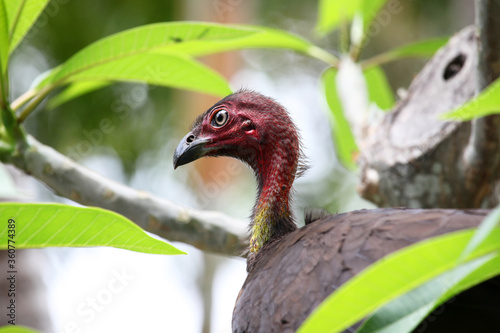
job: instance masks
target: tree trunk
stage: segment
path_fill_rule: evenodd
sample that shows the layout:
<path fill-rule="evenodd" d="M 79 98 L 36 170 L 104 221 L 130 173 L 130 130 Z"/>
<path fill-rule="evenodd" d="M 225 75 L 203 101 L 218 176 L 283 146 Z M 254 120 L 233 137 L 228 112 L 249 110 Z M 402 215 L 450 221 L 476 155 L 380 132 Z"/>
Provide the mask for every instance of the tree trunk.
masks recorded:
<path fill-rule="evenodd" d="M 498 77 L 500 72 L 500 42 L 497 33 L 500 29 L 500 0 L 477 0 L 477 28 L 469 26 L 450 39 L 449 43 L 436 53 L 410 85 L 407 96 L 377 124 L 371 126 L 366 133 L 373 133 L 362 138 L 361 147 L 360 169 L 361 173 L 359 190 L 362 196 L 380 206 L 406 206 L 414 208 L 463 208 L 492 207 L 498 204 L 500 169 L 500 117 L 495 115 L 467 122 L 443 121 L 440 116 L 466 102 Z"/>

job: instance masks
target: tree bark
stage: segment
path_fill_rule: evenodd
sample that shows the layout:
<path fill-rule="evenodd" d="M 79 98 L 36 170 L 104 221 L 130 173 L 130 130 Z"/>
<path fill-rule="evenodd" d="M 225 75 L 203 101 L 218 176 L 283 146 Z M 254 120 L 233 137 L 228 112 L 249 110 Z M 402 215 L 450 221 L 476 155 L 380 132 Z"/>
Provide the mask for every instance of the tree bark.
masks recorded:
<path fill-rule="evenodd" d="M 359 189 L 362 196 L 380 206 L 405 206 L 415 208 L 463 208 L 494 207 L 498 202 L 498 196 L 494 185 L 500 178 L 499 168 L 500 158 L 500 129 L 498 116 L 491 116 L 469 122 L 442 121 L 439 116 L 461 105 L 473 97 L 477 91 L 477 82 L 486 83 L 483 75 L 499 70 L 499 41 L 494 39 L 494 31 L 499 31 L 500 21 L 494 22 L 496 15 L 489 12 L 479 19 L 479 38 L 475 27 L 467 27 L 451 39 L 426 65 L 409 87 L 407 96 L 377 124 L 371 126 L 361 143 L 361 157 L 359 162 L 361 174 Z M 478 1 L 483 12 L 486 7 L 493 6 L 498 10 L 499 1 Z M 488 84 L 492 81 L 492 77 L 488 77 Z M 480 88 L 484 88 L 487 84 L 482 84 Z"/>
<path fill-rule="evenodd" d="M 373 126 L 362 139 L 360 164 L 361 176 L 360 191 L 362 196 L 380 206 L 404 206 L 416 208 L 447 207 L 472 207 L 470 193 L 464 192 L 463 179 L 463 165 L 460 161 L 470 134 L 470 123 L 438 120 L 440 115 L 462 104 L 474 96 L 475 88 L 475 70 L 477 59 L 475 49 L 475 28 L 468 27 L 452 38 L 447 45 L 436 53 L 410 85 L 406 98 L 400 101 L 392 111 L 386 114 L 380 123 Z"/>

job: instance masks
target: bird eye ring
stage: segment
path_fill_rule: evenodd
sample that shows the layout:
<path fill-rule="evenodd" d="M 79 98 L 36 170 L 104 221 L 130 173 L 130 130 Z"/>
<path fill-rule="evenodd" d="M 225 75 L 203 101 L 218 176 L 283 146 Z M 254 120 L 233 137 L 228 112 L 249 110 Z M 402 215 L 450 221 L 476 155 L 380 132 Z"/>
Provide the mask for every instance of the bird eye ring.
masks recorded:
<path fill-rule="evenodd" d="M 227 123 L 229 117 L 227 111 L 223 109 L 222 109 L 218 111 L 217 111 L 213 117 L 211 123 L 213 127 L 219 128 L 223 126 Z"/>

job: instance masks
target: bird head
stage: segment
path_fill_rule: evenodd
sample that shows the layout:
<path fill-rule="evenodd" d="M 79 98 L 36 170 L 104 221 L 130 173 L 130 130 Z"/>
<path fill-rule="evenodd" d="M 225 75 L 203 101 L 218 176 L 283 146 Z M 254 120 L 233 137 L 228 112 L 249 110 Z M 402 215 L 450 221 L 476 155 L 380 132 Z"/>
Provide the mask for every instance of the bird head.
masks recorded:
<path fill-rule="evenodd" d="M 291 187 L 299 169 L 299 161 L 301 154 L 300 142 L 297 130 L 287 111 L 278 103 L 272 99 L 252 91 L 242 90 L 226 97 L 214 105 L 196 119 L 191 130 L 181 141 L 175 151 L 173 161 L 175 168 L 205 156 L 227 156 L 236 158 L 245 162 L 254 170 L 258 183 L 258 197 L 253 212 L 251 230 L 250 251 L 256 253 L 271 239 L 279 237 L 296 229 L 289 206 Z"/>
<path fill-rule="evenodd" d="M 237 158 L 249 164 L 254 170 L 258 176 L 265 176 L 265 173 L 270 171 L 270 164 L 287 162 L 290 167 L 289 173 L 295 175 L 297 169 L 300 152 L 299 138 L 295 125 L 284 108 L 272 99 L 252 91 L 244 90 L 228 96 L 215 104 L 196 119 L 190 132 L 183 138 L 175 151 L 174 158 L 174 168 L 188 163 L 205 156 L 227 156 Z M 269 160 L 276 157 L 277 161 Z"/>

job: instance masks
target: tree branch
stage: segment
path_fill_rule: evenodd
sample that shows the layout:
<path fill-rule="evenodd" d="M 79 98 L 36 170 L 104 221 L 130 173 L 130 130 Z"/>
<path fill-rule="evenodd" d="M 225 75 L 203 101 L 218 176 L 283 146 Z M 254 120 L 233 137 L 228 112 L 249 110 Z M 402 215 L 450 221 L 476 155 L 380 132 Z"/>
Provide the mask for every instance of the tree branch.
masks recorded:
<path fill-rule="evenodd" d="M 499 173 L 500 161 L 500 115 L 492 115 L 473 120 L 470 139 L 464 154 L 466 188 L 477 193 L 476 203 L 481 204 L 487 193 L 491 192 L 491 188 Z M 500 14 L 500 0 L 476 0 L 476 26 L 478 33 L 477 51 L 478 55 L 476 74 L 476 94 L 481 91 L 500 76 L 500 40 L 498 36 L 500 25 L 498 18 Z"/>
<path fill-rule="evenodd" d="M 57 194 L 84 205 L 95 206 L 114 211 L 128 218 L 147 231 L 158 235 L 172 241 L 179 241 L 192 245 L 201 250 L 228 255 L 241 255 L 246 245 L 246 224 L 240 221 L 218 212 L 203 211 L 182 207 L 144 192 L 138 191 L 110 180 L 90 170 L 79 165 L 67 157 L 29 136 L 28 140 L 29 144 L 20 155 L 12 159 L 10 163 L 41 181 L 54 190 Z"/>

